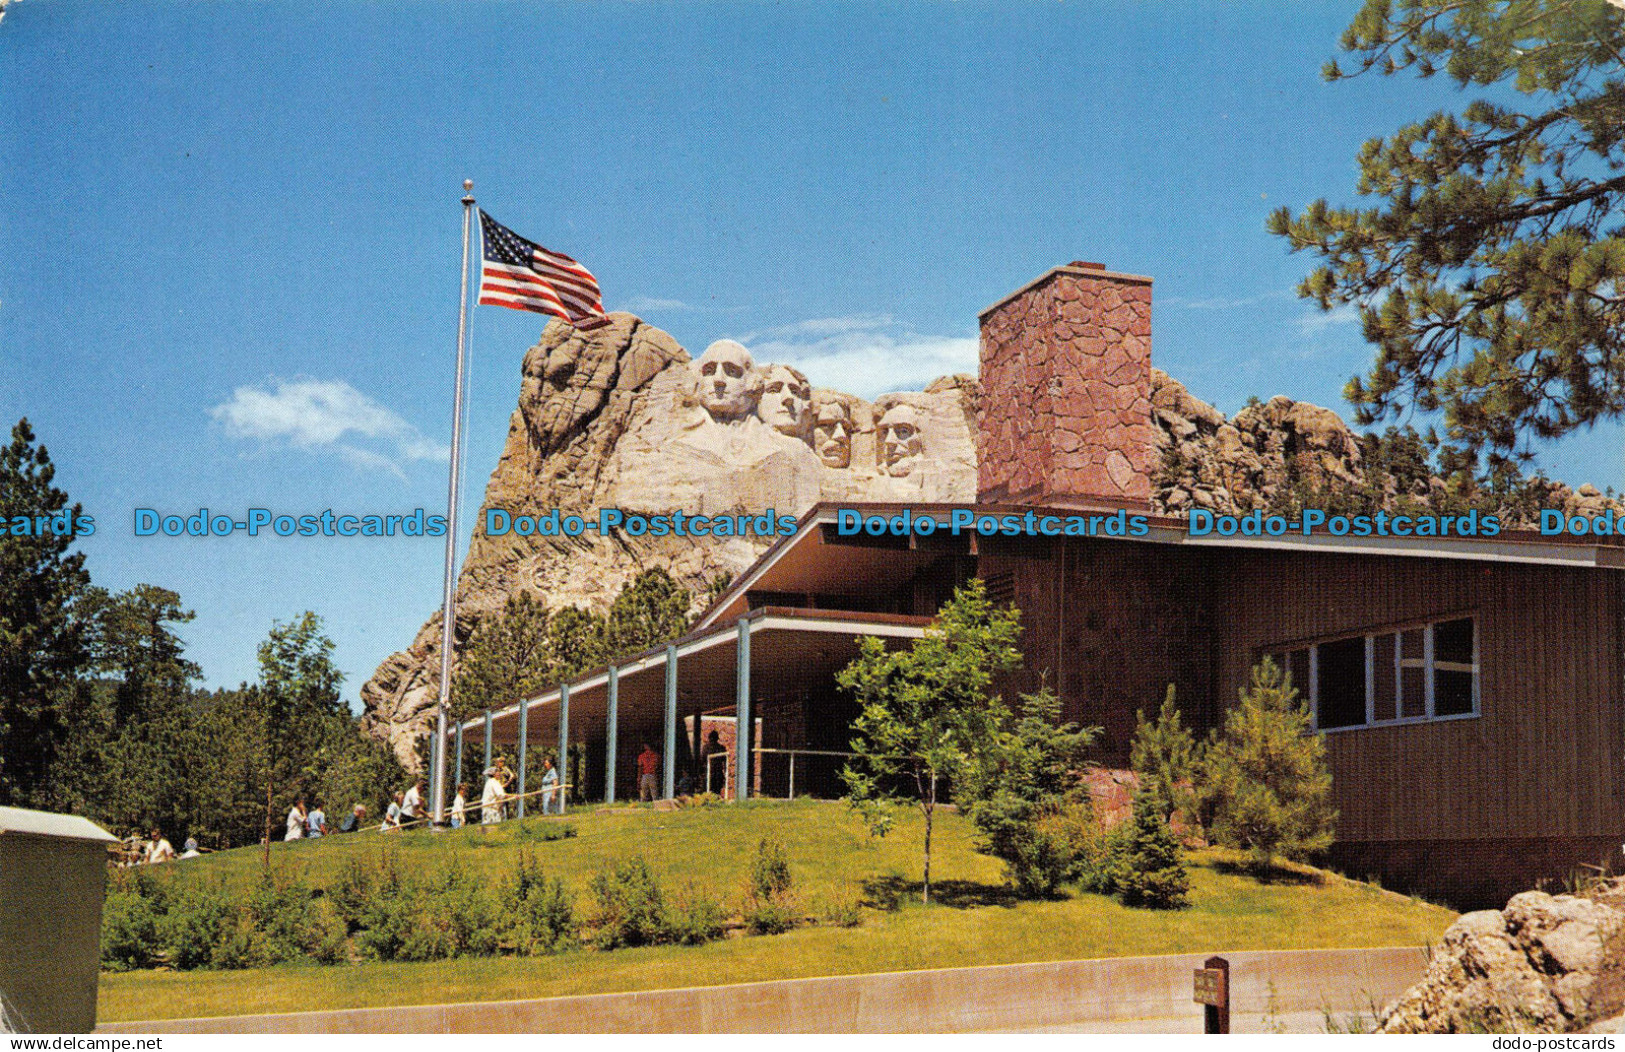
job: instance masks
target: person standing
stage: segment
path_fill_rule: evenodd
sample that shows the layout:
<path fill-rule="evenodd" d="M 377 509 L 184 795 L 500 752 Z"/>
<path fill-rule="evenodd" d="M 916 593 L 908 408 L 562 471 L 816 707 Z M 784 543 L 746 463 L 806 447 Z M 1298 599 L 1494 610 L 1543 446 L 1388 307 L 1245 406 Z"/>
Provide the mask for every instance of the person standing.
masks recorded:
<path fill-rule="evenodd" d="M 482 824 L 488 825 L 499 823 L 503 820 L 504 800 L 506 792 L 498 776 L 498 769 L 494 767 L 487 770 L 487 777 L 483 788 L 481 804 L 482 808 Z"/>
<path fill-rule="evenodd" d="M 380 831 L 397 831 L 401 828 L 403 810 L 402 809 L 403 795 L 397 791 L 393 796 L 380 826 Z"/>
<path fill-rule="evenodd" d="M 401 819 L 403 823 L 416 821 L 423 817 L 422 782 L 420 778 L 412 783 L 403 798 Z"/>
<path fill-rule="evenodd" d="M 652 802 L 659 797 L 658 778 L 661 762 L 660 754 L 645 741 L 637 758 L 637 764 L 639 772 L 639 793 L 641 802 Z"/>
<path fill-rule="evenodd" d="M 466 793 L 467 787 L 465 783 L 458 783 L 456 790 L 456 794 L 453 801 L 450 816 L 450 824 L 452 828 L 460 828 L 465 824 L 466 802 Z"/>
<path fill-rule="evenodd" d="M 551 813 L 563 814 L 563 802 L 559 782 L 559 776 L 552 759 L 548 758 L 544 761 L 545 769 L 541 778 L 542 792 L 542 811 L 544 815 Z"/>
<path fill-rule="evenodd" d="M 200 857 L 199 843 L 194 837 L 189 837 L 184 844 L 184 849 L 179 858 L 184 860 L 185 859 Z"/>

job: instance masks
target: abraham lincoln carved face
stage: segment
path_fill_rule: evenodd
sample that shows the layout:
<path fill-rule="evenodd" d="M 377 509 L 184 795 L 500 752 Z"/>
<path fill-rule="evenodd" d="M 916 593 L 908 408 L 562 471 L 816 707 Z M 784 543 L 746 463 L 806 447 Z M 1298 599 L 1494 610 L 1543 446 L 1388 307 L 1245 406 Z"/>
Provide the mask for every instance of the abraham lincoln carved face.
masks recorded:
<path fill-rule="evenodd" d="M 914 467 L 923 452 L 921 432 L 922 419 L 918 410 L 908 404 L 897 404 L 885 413 L 876 427 L 879 433 L 881 462 L 886 473 L 893 476 L 907 476 Z"/>
<path fill-rule="evenodd" d="M 720 340 L 710 345 L 694 365 L 698 378 L 700 401 L 715 421 L 725 423 L 746 417 L 755 411 L 763 388 L 763 381 L 748 350 L 736 341 Z"/>

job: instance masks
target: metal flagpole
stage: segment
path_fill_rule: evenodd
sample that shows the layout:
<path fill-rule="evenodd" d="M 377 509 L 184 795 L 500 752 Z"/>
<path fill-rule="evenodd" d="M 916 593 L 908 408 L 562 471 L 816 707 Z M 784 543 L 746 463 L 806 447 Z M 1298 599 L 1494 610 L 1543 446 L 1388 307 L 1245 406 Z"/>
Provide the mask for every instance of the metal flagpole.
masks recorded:
<path fill-rule="evenodd" d="M 434 737 L 432 785 L 432 821 L 435 826 L 443 824 L 445 800 L 444 767 L 455 622 L 454 595 L 460 471 L 459 449 L 462 424 L 468 303 L 468 272 L 472 211 L 475 200 L 471 194 L 473 182 L 465 179 L 462 203 L 464 207 L 462 257 L 453 422 L 450 461 L 447 526 L 444 567 L 440 677 L 436 732 Z"/>

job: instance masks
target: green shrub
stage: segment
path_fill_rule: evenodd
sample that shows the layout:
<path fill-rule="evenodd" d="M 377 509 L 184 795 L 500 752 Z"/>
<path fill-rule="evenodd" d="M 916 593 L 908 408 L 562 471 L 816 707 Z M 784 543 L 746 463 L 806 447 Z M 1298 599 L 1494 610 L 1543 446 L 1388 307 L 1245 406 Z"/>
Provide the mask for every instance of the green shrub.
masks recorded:
<path fill-rule="evenodd" d="M 752 862 L 750 874 L 750 890 L 757 898 L 768 899 L 788 893 L 791 886 L 792 878 L 783 846 L 776 840 L 763 838 L 758 845 L 756 854 Z"/>
<path fill-rule="evenodd" d="M 851 928 L 861 926 L 863 920 L 860 900 L 856 895 L 837 896 L 824 901 L 819 908 L 818 915 L 820 923 L 830 927 Z"/>
<path fill-rule="evenodd" d="M 400 944 L 399 960 L 423 961 L 465 956 L 487 956 L 496 953 L 500 938 L 498 909 L 494 897 L 486 885 L 454 858 L 427 879 L 412 886 L 406 913 L 410 925 Z"/>
<path fill-rule="evenodd" d="M 634 857 L 616 865 L 612 870 L 598 873 L 592 878 L 591 890 L 595 900 L 595 911 L 591 920 L 594 930 L 593 943 L 600 949 L 646 945 L 667 941 L 670 933 L 664 896 L 660 883 L 642 857 Z"/>
<path fill-rule="evenodd" d="M 1104 837 L 1103 848 L 1085 882 L 1086 889 L 1117 896 L 1125 905 L 1164 909 L 1184 906 L 1190 878 L 1180 856 L 1180 846 L 1168 823 L 1168 805 L 1157 792 L 1141 790 L 1134 795 L 1132 819 L 1117 826 Z"/>
<path fill-rule="evenodd" d="M 685 945 L 698 945 L 723 937 L 727 911 L 721 903 L 693 885 L 688 885 L 675 897 L 668 910 L 667 934 L 671 941 Z"/>
<path fill-rule="evenodd" d="M 107 894 L 103 906 L 101 936 L 101 953 L 102 967 L 110 971 L 124 971 L 151 967 L 156 961 L 159 945 L 158 929 L 160 917 L 153 900 L 133 890 L 114 890 Z"/>
<path fill-rule="evenodd" d="M 572 895 L 560 879 L 547 879 L 531 852 L 522 849 L 513 878 L 503 886 L 500 896 L 501 919 L 505 928 L 504 941 L 518 954 L 528 956 L 556 953 L 573 946 L 577 938 Z"/>
<path fill-rule="evenodd" d="M 753 934 L 778 934 L 791 930 L 800 923 L 802 916 L 798 903 L 790 895 L 777 895 L 767 898 L 752 898 L 747 901 L 744 912 L 744 921 Z"/>
<path fill-rule="evenodd" d="M 170 897 L 167 909 L 159 925 L 159 939 L 172 966 L 182 970 L 209 967 L 246 967 L 240 961 L 251 955 L 250 941 L 240 930 L 240 909 L 221 882 L 187 881 Z"/>

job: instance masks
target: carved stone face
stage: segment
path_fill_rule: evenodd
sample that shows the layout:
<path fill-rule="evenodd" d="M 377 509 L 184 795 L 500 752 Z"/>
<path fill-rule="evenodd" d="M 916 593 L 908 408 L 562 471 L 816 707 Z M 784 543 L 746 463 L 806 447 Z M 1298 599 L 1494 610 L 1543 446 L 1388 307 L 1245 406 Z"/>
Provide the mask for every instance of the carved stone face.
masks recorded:
<path fill-rule="evenodd" d="M 719 422 L 729 422 L 747 416 L 755 411 L 762 389 L 762 379 L 749 352 L 743 345 L 731 340 L 719 340 L 710 345 L 694 365 L 699 379 L 699 398 L 713 419 Z"/>
<path fill-rule="evenodd" d="M 854 427 L 848 407 L 837 401 L 823 403 L 818 409 L 814 431 L 813 446 L 820 460 L 827 467 L 843 469 L 850 467 Z"/>
<path fill-rule="evenodd" d="M 767 367 L 764 389 L 758 408 L 758 415 L 765 422 L 783 434 L 806 441 L 811 419 L 811 388 L 804 375 L 792 367 L 778 364 Z"/>
<path fill-rule="evenodd" d="M 915 408 L 906 404 L 897 404 L 885 413 L 876 427 L 880 434 L 880 451 L 882 463 L 887 473 L 894 476 L 903 476 L 908 474 L 923 451 L 920 414 Z"/>

